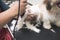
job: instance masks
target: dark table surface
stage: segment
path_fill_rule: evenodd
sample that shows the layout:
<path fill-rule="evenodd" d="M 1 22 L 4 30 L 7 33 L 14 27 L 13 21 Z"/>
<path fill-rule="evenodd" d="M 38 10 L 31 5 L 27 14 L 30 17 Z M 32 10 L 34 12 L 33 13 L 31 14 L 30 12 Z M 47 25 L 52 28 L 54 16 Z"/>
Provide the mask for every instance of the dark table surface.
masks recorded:
<path fill-rule="evenodd" d="M 52 31 L 45 29 L 41 27 L 38 29 L 41 29 L 41 32 L 39 33 L 37 33 L 33 31 L 26 29 L 24 29 L 24 28 L 19 31 L 15 32 L 15 36 L 17 40 L 60 40 L 60 28 L 58 28 L 54 26 L 53 29 L 54 29 L 56 33 L 53 33 Z"/>

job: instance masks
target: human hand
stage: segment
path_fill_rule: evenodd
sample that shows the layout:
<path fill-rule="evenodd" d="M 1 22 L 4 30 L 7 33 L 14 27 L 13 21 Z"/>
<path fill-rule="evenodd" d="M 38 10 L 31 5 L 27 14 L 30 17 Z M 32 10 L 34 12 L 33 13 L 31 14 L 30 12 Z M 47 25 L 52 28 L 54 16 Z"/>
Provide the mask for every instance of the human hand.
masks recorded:
<path fill-rule="evenodd" d="M 24 15 L 22 14 L 25 13 L 26 6 L 27 4 L 27 0 L 20 0 L 20 11 L 20 15 Z M 18 9 L 19 5 L 19 2 L 17 1 L 14 2 L 9 6 L 15 9 L 16 10 L 18 10 Z M 18 12 L 19 11 L 17 11 L 17 13 L 18 15 Z"/>
<path fill-rule="evenodd" d="M 20 15 L 24 15 L 22 14 L 25 13 L 26 6 L 27 4 L 27 0 L 20 0 Z"/>

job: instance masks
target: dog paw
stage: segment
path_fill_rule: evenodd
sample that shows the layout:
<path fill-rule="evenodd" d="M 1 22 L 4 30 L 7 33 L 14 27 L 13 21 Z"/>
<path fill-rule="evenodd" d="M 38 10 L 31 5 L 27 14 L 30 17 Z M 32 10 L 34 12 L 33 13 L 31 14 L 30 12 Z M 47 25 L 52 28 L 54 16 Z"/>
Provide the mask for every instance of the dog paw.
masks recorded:
<path fill-rule="evenodd" d="M 42 30 L 38 29 L 33 30 L 37 33 L 41 33 L 39 32 Z"/>
<path fill-rule="evenodd" d="M 50 26 L 44 26 L 45 29 L 50 29 L 52 27 Z"/>
<path fill-rule="evenodd" d="M 41 30 L 36 28 L 37 27 L 32 27 L 34 28 L 30 29 L 37 33 L 40 33 Z"/>

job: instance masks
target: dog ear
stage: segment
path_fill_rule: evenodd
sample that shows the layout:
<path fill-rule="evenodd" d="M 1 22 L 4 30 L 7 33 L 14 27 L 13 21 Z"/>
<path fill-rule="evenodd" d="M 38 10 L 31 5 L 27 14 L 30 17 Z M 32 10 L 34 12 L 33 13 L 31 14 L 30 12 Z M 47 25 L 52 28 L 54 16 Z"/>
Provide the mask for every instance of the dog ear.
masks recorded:
<path fill-rule="evenodd" d="M 52 1 L 48 0 L 46 4 L 46 6 L 47 10 L 51 10 L 52 7 L 51 2 Z"/>

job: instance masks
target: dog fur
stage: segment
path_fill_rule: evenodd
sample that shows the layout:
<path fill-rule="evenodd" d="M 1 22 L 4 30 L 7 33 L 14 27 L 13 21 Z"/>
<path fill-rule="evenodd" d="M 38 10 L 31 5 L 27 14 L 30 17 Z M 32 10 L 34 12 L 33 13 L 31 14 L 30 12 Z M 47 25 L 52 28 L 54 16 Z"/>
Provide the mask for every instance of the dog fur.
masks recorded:
<path fill-rule="evenodd" d="M 60 11 L 60 7 L 59 7 L 60 5 L 59 4 L 60 4 L 60 0 L 43 0 L 41 1 L 42 2 L 36 5 L 34 5 L 28 8 L 24 16 L 20 21 L 18 21 L 18 24 L 19 26 L 17 26 L 17 29 L 21 29 L 24 21 L 28 13 L 30 13 L 30 14 L 36 14 L 37 16 L 36 16 L 36 21 L 37 23 L 39 22 L 39 23 L 41 23 L 41 21 L 43 21 L 43 26 L 45 29 L 51 29 L 51 26 L 50 23 L 52 23 L 58 26 L 58 27 L 60 27 L 60 18 L 59 17 L 60 17 L 60 12 L 59 11 Z M 27 26 L 27 28 L 32 30 L 38 33 L 40 32 L 40 29 L 37 29 L 36 26 L 34 26 L 33 24 L 30 24 L 30 22 L 29 21 L 25 21 L 25 23 Z M 31 11 L 29 12 L 29 11 Z M 59 3 L 59 4 L 58 4 Z"/>

